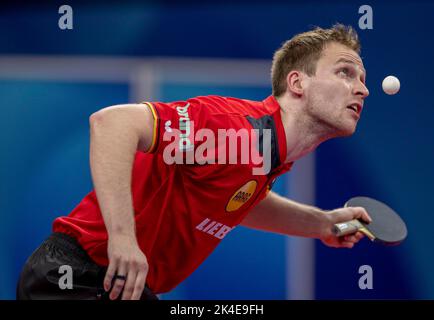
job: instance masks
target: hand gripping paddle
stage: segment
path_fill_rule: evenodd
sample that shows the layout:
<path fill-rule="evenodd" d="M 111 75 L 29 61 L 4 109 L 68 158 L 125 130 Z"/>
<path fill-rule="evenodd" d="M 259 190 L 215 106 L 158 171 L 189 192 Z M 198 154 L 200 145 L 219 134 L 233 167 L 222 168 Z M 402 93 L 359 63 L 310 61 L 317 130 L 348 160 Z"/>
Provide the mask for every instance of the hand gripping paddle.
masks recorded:
<path fill-rule="evenodd" d="M 357 219 L 342 223 L 335 224 L 334 229 L 335 236 L 342 236 L 360 231 L 373 241 L 385 245 L 398 245 L 407 237 L 407 228 L 405 223 L 398 214 L 384 203 L 368 197 L 353 197 L 345 203 L 345 207 L 363 207 L 368 213 L 373 220 L 369 224 Z"/>

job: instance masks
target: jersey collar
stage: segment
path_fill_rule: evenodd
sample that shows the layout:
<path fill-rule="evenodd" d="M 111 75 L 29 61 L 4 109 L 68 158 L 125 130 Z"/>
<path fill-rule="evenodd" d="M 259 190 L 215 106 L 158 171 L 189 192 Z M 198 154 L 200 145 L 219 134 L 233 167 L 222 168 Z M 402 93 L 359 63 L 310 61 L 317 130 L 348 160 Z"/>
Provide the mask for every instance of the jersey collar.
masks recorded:
<path fill-rule="evenodd" d="M 287 144 L 285 131 L 281 116 L 281 110 L 280 106 L 278 102 L 274 96 L 271 95 L 264 100 L 263 99 L 263 103 L 266 109 L 270 112 L 274 119 L 276 130 L 279 149 L 280 157 L 280 166 L 275 170 L 279 170 L 285 169 L 289 170 L 293 163 L 293 162 L 289 163 L 285 163 L 286 158 L 287 154 Z"/>

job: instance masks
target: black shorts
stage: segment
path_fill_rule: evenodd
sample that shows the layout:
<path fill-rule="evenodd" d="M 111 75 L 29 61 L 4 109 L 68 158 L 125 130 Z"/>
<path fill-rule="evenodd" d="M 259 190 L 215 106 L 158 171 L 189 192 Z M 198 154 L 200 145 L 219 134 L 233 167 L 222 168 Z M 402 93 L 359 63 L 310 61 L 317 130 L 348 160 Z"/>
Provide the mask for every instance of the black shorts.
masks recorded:
<path fill-rule="evenodd" d="M 32 254 L 26 262 L 21 273 L 17 286 L 17 300 L 24 300 L 108 300 L 109 292 L 105 292 L 103 288 L 103 281 L 107 268 L 100 266 L 93 262 L 89 256 L 75 239 L 63 233 L 53 233 Z M 141 296 L 141 300 L 158 300 L 158 297 L 146 286 Z M 72 272 L 72 281 L 65 281 L 65 277 L 67 272 L 66 267 Z"/>

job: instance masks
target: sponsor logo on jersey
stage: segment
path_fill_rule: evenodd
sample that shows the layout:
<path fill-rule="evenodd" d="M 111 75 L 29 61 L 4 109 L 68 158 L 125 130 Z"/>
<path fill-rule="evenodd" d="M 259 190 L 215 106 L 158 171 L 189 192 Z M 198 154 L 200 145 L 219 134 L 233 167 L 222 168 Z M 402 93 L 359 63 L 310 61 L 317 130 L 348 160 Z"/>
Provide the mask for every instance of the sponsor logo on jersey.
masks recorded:
<path fill-rule="evenodd" d="M 251 180 L 243 185 L 242 187 L 238 189 L 230 199 L 226 207 L 226 211 L 228 212 L 232 212 L 237 210 L 252 197 L 255 191 L 257 186 L 257 182 L 255 180 Z"/>
<path fill-rule="evenodd" d="M 179 149 L 183 151 L 184 151 L 188 150 L 192 148 L 192 143 L 189 136 L 190 136 L 190 118 L 188 112 L 188 108 L 190 107 L 190 103 L 188 103 L 183 107 L 176 107 L 177 112 L 179 116 L 179 129 L 181 133 L 180 136 L 179 145 Z"/>
<path fill-rule="evenodd" d="M 196 226 L 196 229 L 202 232 L 206 233 L 215 237 L 221 240 L 222 239 L 235 227 L 230 227 L 221 223 L 217 222 L 219 221 L 214 221 L 208 218 L 205 218 L 200 224 Z"/>

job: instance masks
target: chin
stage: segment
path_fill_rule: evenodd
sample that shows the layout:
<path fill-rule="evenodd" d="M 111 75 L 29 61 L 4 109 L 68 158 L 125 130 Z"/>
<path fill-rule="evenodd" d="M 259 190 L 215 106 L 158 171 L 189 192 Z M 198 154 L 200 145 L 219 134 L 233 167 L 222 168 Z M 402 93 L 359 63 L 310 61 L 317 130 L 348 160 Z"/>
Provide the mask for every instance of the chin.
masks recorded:
<path fill-rule="evenodd" d="M 344 136 L 349 136 L 353 135 L 356 131 L 356 126 L 355 126 L 351 128 L 346 131 L 345 132 Z"/>
<path fill-rule="evenodd" d="M 329 133 L 328 138 L 343 137 L 347 137 L 352 135 L 356 132 L 357 122 L 351 121 L 347 121 L 329 122 L 323 121 L 323 125 L 324 123 L 328 128 Z"/>
<path fill-rule="evenodd" d="M 357 126 L 353 124 L 351 125 L 343 126 L 340 128 L 338 128 L 338 135 L 336 136 L 343 137 L 348 137 L 354 134 L 356 131 Z"/>

